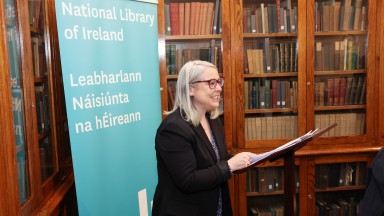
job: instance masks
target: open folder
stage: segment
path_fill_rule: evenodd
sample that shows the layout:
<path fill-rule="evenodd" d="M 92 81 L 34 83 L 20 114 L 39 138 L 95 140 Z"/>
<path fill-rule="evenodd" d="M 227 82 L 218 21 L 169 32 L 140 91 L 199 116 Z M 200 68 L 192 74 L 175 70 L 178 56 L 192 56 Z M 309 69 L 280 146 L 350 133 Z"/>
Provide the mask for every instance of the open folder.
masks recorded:
<path fill-rule="evenodd" d="M 258 154 L 251 158 L 251 164 L 242 170 L 243 171 L 248 168 L 259 164 L 264 162 L 268 160 L 275 160 L 279 158 L 284 156 L 287 152 L 300 150 L 299 149 L 302 147 L 308 142 L 322 135 L 333 128 L 337 126 L 336 122 L 335 124 L 330 125 L 327 127 L 321 129 L 317 129 L 309 132 L 289 142 L 270 151 L 264 153 Z"/>

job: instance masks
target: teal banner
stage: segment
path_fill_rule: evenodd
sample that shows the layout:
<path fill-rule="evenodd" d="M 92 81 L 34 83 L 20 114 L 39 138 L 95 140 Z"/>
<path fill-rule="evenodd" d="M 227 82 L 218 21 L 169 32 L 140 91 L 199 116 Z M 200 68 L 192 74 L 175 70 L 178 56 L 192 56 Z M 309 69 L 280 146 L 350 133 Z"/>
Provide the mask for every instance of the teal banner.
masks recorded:
<path fill-rule="evenodd" d="M 104 216 L 109 215 L 151 215 L 152 200 L 157 181 L 156 161 L 154 145 L 154 139 L 157 127 L 161 120 L 157 27 L 157 5 L 155 1 L 103 0 L 55 0 L 62 69 L 75 178 L 76 189 L 80 215 Z"/>

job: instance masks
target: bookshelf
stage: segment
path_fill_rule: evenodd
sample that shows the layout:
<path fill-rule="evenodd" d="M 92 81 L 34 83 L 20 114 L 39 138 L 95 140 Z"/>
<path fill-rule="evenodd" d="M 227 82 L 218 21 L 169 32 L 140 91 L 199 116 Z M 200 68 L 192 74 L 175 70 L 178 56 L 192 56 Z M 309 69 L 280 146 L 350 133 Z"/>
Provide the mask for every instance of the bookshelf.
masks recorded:
<path fill-rule="evenodd" d="M 58 46 L 57 41 L 57 31 L 55 31 L 55 13 L 53 1 L 30 0 L 25 3 L 14 0 L 6 0 L 1 3 L 0 11 L 2 26 L 2 42 L 6 47 L 0 51 L 5 61 L 1 66 L 1 70 L 5 72 L 7 83 L 2 83 L 1 88 L 7 96 L 1 95 L 2 102 L 10 105 L 5 107 L 3 111 L 13 116 L 10 121 L 10 135 L 2 142 L 8 146 L 6 151 L 1 151 L 1 158 L 5 158 L 15 164 L 4 172 L 9 184 L 0 184 L 1 191 L 10 191 L 9 205 L 1 210 L 1 214 L 8 215 L 9 211 L 15 213 L 10 215 L 29 215 L 41 212 L 48 214 L 63 212 L 67 207 L 66 203 L 62 201 L 67 191 L 74 187 L 73 173 L 69 147 L 68 131 L 65 126 L 66 120 L 64 99 Z M 5 122 L 10 118 L 4 117 Z M 68 199 L 75 199 L 75 195 Z"/>
<path fill-rule="evenodd" d="M 159 37 L 160 80 L 161 91 L 162 111 L 166 111 L 171 109 L 173 105 L 173 100 L 175 91 L 174 87 L 176 83 L 178 70 L 188 61 L 195 59 L 202 59 L 211 62 L 217 66 L 220 76 L 229 81 L 231 80 L 230 45 L 230 17 L 222 14 L 229 14 L 229 7 L 230 1 L 225 0 L 183 1 L 168 0 L 166 1 L 159 1 L 158 7 Z M 223 122 L 232 122 L 230 114 L 232 105 L 230 101 L 222 100 L 221 105 Z M 230 85 L 224 85 L 222 94 L 224 98 L 231 98 L 231 90 Z M 227 140 L 232 140 L 232 128 L 227 127 L 226 130 L 226 136 Z"/>
<path fill-rule="evenodd" d="M 378 150 L 383 144 L 384 125 L 382 110 L 383 83 L 381 54 L 383 54 L 383 30 L 377 26 L 383 26 L 381 18 L 384 3 L 374 0 L 310 0 L 260 0 L 256 1 L 240 0 L 228 1 L 222 0 L 220 14 L 222 30 L 221 34 L 175 35 L 167 31 L 166 11 L 165 4 L 172 2 L 187 2 L 181 1 L 159 2 L 159 48 L 163 111 L 169 109 L 170 102 L 168 92 L 177 78 L 177 74 L 169 74 L 167 71 L 172 51 L 167 46 L 175 44 L 180 47 L 195 43 L 192 47 L 197 48 L 203 40 L 208 47 L 211 40 L 220 41 L 222 58 L 222 74 L 226 80 L 224 87 L 224 125 L 228 147 L 232 153 L 247 151 L 260 153 L 273 149 L 310 130 L 336 122 L 339 126 L 323 136 L 308 144 L 296 153 L 299 187 L 297 191 L 296 209 L 297 215 L 316 215 L 316 199 L 323 200 L 330 196 L 341 197 L 345 195 L 358 195 L 353 199 L 359 200 L 364 192 L 365 185 L 345 186 L 320 189 L 316 187 L 316 179 L 319 174 L 318 167 L 325 167 L 352 164 L 367 167 Z M 235 215 L 248 215 L 253 206 L 264 208 L 270 203 L 279 206 L 283 198 L 283 191 L 259 192 L 251 192 L 248 186 L 256 184 L 250 180 L 251 172 L 234 175 L 231 190 Z M 262 167 L 280 167 L 284 165 L 281 160 L 257 166 L 256 170 Z M 349 16 L 344 11 L 349 10 Z"/>

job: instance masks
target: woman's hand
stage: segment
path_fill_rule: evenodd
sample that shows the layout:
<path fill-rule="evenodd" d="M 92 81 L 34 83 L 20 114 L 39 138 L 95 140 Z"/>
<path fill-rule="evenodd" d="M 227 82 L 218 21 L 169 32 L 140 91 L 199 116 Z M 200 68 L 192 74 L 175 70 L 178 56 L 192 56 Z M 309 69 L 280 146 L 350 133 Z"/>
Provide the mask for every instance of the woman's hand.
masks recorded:
<path fill-rule="evenodd" d="M 256 154 L 249 152 L 242 152 L 237 154 L 230 159 L 228 160 L 228 164 L 232 172 L 243 169 L 251 164 L 251 158 Z"/>

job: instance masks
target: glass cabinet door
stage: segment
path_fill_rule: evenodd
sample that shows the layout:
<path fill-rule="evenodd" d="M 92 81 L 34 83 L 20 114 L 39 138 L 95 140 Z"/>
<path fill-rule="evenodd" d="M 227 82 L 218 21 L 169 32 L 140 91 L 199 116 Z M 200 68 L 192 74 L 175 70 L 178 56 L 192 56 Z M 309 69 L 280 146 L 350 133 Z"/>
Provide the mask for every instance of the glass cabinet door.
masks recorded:
<path fill-rule="evenodd" d="M 299 58 L 298 29 L 298 0 L 261 0 L 255 1 L 243 0 L 242 6 L 243 18 L 243 32 L 242 36 L 243 44 L 243 80 L 244 94 L 243 92 L 244 128 L 245 148 L 257 148 L 267 140 L 274 142 L 273 140 L 280 140 L 282 144 L 284 140 L 291 139 L 298 136 L 298 88 L 299 66 L 298 62 Z"/>
<path fill-rule="evenodd" d="M 298 136 L 304 132 L 304 127 L 299 127 L 300 118 L 305 115 L 299 101 L 299 94 L 300 80 L 304 79 L 306 75 L 305 67 L 301 63 L 305 57 L 302 47 L 305 48 L 305 28 L 301 27 L 306 21 L 299 16 L 305 15 L 305 10 L 300 11 L 299 7 L 305 7 L 306 2 L 299 0 L 240 0 L 234 5 L 241 8 L 236 21 L 242 24 L 242 31 L 239 30 L 239 35 L 235 35 L 239 40 L 241 47 L 236 55 L 236 71 L 234 76 L 236 80 L 236 90 L 240 98 L 233 98 L 240 103 L 236 103 L 236 123 L 238 135 L 237 139 L 238 147 L 243 151 L 251 151 L 257 153 L 263 152 L 279 146 Z M 250 215 L 260 215 L 263 211 L 278 215 L 284 209 L 283 183 L 278 183 L 283 176 L 282 167 L 268 167 L 258 168 L 247 171 L 245 179 L 247 183 L 246 193 L 246 200 L 240 200 L 239 205 L 243 215 L 245 212 Z M 269 183 L 264 179 L 268 179 L 275 184 Z M 296 212 L 298 212 L 298 206 L 296 206 Z"/>
<path fill-rule="evenodd" d="M 360 201 L 363 197 L 366 183 L 367 167 L 366 161 L 360 161 L 358 162 L 335 163 L 327 164 L 317 164 L 315 167 L 315 189 L 316 195 L 315 200 L 316 212 L 316 216 L 329 215 L 329 214 L 342 215 L 346 215 L 348 211 L 350 215 L 358 215 L 358 208 Z"/>
<path fill-rule="evenodd" d="M 316 0 L 314 4 L 314 66 L 314 128 L 321 128 L 336 122 L 338 126 L 322 136 L 329 137 L 353 136 L 362 138 L 367 132 L 367 91 L 368 75 L 370 72 L 368 62 L 368 0 Z M 363 140 L 355 139 L 357 143 Z M 353 142 L 351 139 L 346 142 Z"/>
<path fill-rule="evenodd" d="M 39 0 L 29 0 L 28 3 L 29 21 L 30 29 L 33 71 L 32 71 L 34 79 L 35 103 L 37 121 L 39 157 L 40 161 L 40 168 L 41 182 L 43 183 L 53 175 L 57 171 L 56 160 L 56 156 L 54 147 L 53 132 L 51 124 L 52 120 L 52 112 L 53 106 L 51 93 L 52 86 L 50 77 L 50 69 L 47 63 L 49 48 L 49 43 L 46 32 L 47 33 L 45 17 L 45 1 Z"/>
<path fill-rule="evenodd" d="M 21 63 L 20 50 L 20 41 L 18 23 L 17 18 L 16 1 L 12 0 L 6 0 L 4 1 L 6 13 L 6 25 L 8 41 L 8 54 L 9 58 L 11 79 L 10 78 L 12 94 L 12 106 L 14 118 L 14 132 L 16 144 L 17 162 L 18 183 L 19 187 L 20 205 L 26 202 L 30 196 L 30 179 L 28 151 L 25 136 L 25 124 L 24 101 L 24 86 L 23 82 L 20 61 Z"/>

